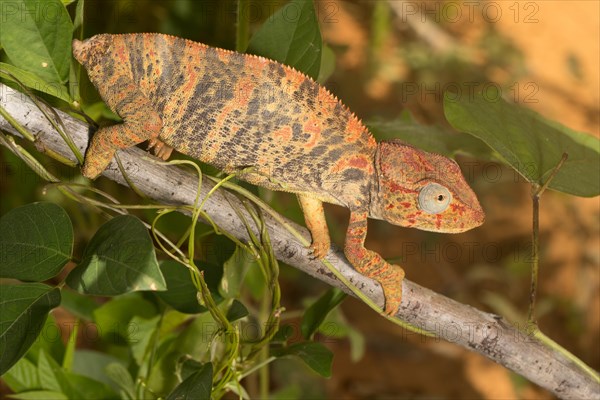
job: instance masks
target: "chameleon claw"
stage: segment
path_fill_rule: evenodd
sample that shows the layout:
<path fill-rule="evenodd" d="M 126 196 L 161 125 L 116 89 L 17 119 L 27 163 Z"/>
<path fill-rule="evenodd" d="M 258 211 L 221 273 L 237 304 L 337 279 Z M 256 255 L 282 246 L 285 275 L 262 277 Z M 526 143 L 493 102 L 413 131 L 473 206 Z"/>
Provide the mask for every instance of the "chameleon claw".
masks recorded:
<path fill-rule="evenodd" d="M 309 246 L 307 248 L 309 251 L 309 257 L 313 260 L 321 259 L 325 258 L 329 251 L 330 246 L 330 242 L 328 240 L 324 243 L 312 241 L 314 242 Z"/>
<path fill-rule="evenodd" d="M 173 148 L 167 145 L 163 142 L 157 138 L 149 138 L 147 150 L 152 150 L 153 154 L 159 158 L 164 160 L 168 160 L 173 150 Z"/>

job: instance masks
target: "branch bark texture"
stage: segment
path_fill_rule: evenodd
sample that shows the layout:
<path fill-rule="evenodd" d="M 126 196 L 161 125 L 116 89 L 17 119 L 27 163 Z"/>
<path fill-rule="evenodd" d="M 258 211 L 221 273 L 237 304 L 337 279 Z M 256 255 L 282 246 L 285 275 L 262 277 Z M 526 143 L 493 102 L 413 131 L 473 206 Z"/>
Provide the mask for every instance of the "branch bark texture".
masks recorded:
<path fill-rule="evenodd" d="M 481 311 L 468 305 L 462 304 L 409 281 L 405 279 L 403 289 L 404 295 L 401 307 L 396 317 L 434 333 L 439 337 L 482 355 L 510 369 L 552 392 L 560 398 L 581 399 L 599 398 L 600 390 L 599 383 L 562 354 L 545 346 L 537 340 L 514 327 L 501 317 Z M 197 179 L 193 174 L 173 166 L 162 166 L 148 160 L 149 154 L 138 148 L 132 148 L 118 152 L 128 176 L 136 187 L 157 202 L 172 204 L 193 204 L 196 195 Z M 75 158 L 63 140 L 37 107 L 27 96 L 0 83 L 0 105 L 19 123 L 35 135 L 37 148 L 42 152 L 54 152 L 75 162 Z M 266 213 L 264 217 L 275 254 L 278 259 L 305 272 L 310 275 L 352 294 L 321 262 L 310 258 L 307 248 L 273 218 Z M 246 227 L 237 214 L 245 209 L 238 197 L 220 188 L 205 203 L 204 210 L 220 228 L 244 241 L 248 240 Z M 332 248 L 327 258 L 344 276 L 377 304 L 383 306 L 383 295 L 377 283 L 357 273 L 347 261 L 340 249 Z M 83 154 L 87 146 L 90 131 L 88 125 L 58 110 L 54 110 L 64 124 L 68 133 Z M 127 185 L 114 160 L 103 175 L 123 185 Z M 0 129 L 20 137 L 18 133 L 4 118 L 0 117 Z M 200 192 L 203 198 L 214 185 L 206 178 Z M 292 222 L 286 221 L 310 240 L 308 231 Z M 253 220 L 246 214 L 246 221 Z"/>

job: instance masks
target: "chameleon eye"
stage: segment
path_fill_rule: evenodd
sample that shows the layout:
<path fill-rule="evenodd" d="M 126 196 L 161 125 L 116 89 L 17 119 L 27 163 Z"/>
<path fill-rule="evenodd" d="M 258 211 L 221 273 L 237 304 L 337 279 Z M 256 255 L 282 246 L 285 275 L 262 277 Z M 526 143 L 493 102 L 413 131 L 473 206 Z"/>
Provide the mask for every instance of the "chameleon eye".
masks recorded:
<path fill-rule="evenodd" d="M 452 195 L 448 189 L 441 185 L 436 183 L 429 183 L 421 189 L 418 199 L 419 208 L 424 211 L 431 214 L 438 214 L 446 210 L 452 199 Z"/>

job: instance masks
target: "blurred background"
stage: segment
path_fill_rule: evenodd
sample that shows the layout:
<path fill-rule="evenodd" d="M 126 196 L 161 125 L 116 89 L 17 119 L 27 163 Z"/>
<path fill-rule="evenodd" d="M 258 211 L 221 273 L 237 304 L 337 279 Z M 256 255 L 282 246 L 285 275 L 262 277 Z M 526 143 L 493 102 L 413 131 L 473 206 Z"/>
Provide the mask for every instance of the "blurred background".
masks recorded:
<path fill-rule="evenodd" d="M 325 85 L 365 121 L 392 120 L 409 111 L 419 123 L 446 127 L 442 105 L 444 90 L 466 93 L 493 81 L 501 88 L 503 96 L 575 130 L 600 136 L 600 2 L 591 1 L 556 2 L 552 1 L 349 1 L 315 0 L 323 40 L 335 53 L 335 69 Z M 464 157 L 458 160 L 488 216 L 481 228 L 458 235 L 443 235 L 396 227 L 376 220 L 370 224 L 367 247 L 402 265 L 411 280 L 464 303 L 502 315 L 512 321 L 522 321 L 527 313 L 530 279 L 531 187 L 509 167 Z M 298 362 L 282 362 L 273 373 L 273 390 L 282 398 L 438 398 L 442 399 L 463 398 L 554 398 L 551 394 L 483 357 L 443 341 L 412 335 L 384 320 L 358 301 L 347 299 L 337 317 L 355 329 L 352 340 L 321 336 L 321 340 L 335 353 L 332 379 L 319 378 Z M 600 199 L 586 199 L 549 191 L 542 198 L 540 216 L 541 242 L 540 285 L 537 310 L 540 329 L 596 370 L 600 369 Z M 170 1 L 131 0 L 86 1 L 85 33 L 164 32 L 232 50 L 235 46 L 235 1 L 174 0 Z M 43 183 L 2 148 L 1 213 L 28 202 L 44 199 L 60 202 L 80 229 L 75 243 L 87 242 L 101 221 L 54 193 L 44 194 Z M 292 312 L 325 290 L 326 286 L 291 268 L 282 267 L 283 305 Z M 342 244 L 349 214 L 340 207 L 328 206 L 327 215 L 334 243 Z M 283 214 L 303 223 L 295 197 L 284 194 L 261 193 Z M 256 29 L 282 1 L 254 1 L 250 6 L 252 29 Z M 75 179 L 80 172 L 52 165 L 65 179 Z M 119 191 L 113 183 L 101 180 L 97 184 L 110 193 Z M 83 85 L 83 98 L 94 99 L 94 89 Z M 135 201 L 136 197 L 119 190 L 124 201 Z M 73 318 L 57 309 L 56 318 Z"/>

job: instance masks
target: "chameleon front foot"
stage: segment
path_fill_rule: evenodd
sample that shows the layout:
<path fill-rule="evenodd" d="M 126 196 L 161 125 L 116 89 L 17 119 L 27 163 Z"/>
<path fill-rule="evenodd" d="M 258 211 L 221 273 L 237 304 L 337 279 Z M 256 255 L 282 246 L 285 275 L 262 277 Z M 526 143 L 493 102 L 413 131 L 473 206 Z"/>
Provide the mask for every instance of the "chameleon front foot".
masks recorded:
<path fill-rule="evenodd" d="M 152 149 L 153 153 L 158 157 L 165 161 L 169 159 L 173 149 L 172 147 L 159 140 L 158 138 L 150 138 L 149 141 L 147 150 Z"/>
<path fill-rule="evenodd" d="M 405 272 L 400 266 L 388 264 L 388 267 L 380 270 L 373 274 L 372 277 L 379 282 L 383 289 L 385 301 L 384 313 L 389 316 L 394 316 L 399 310 L 402 298 L 402 283 L 405 276 Z"/>

